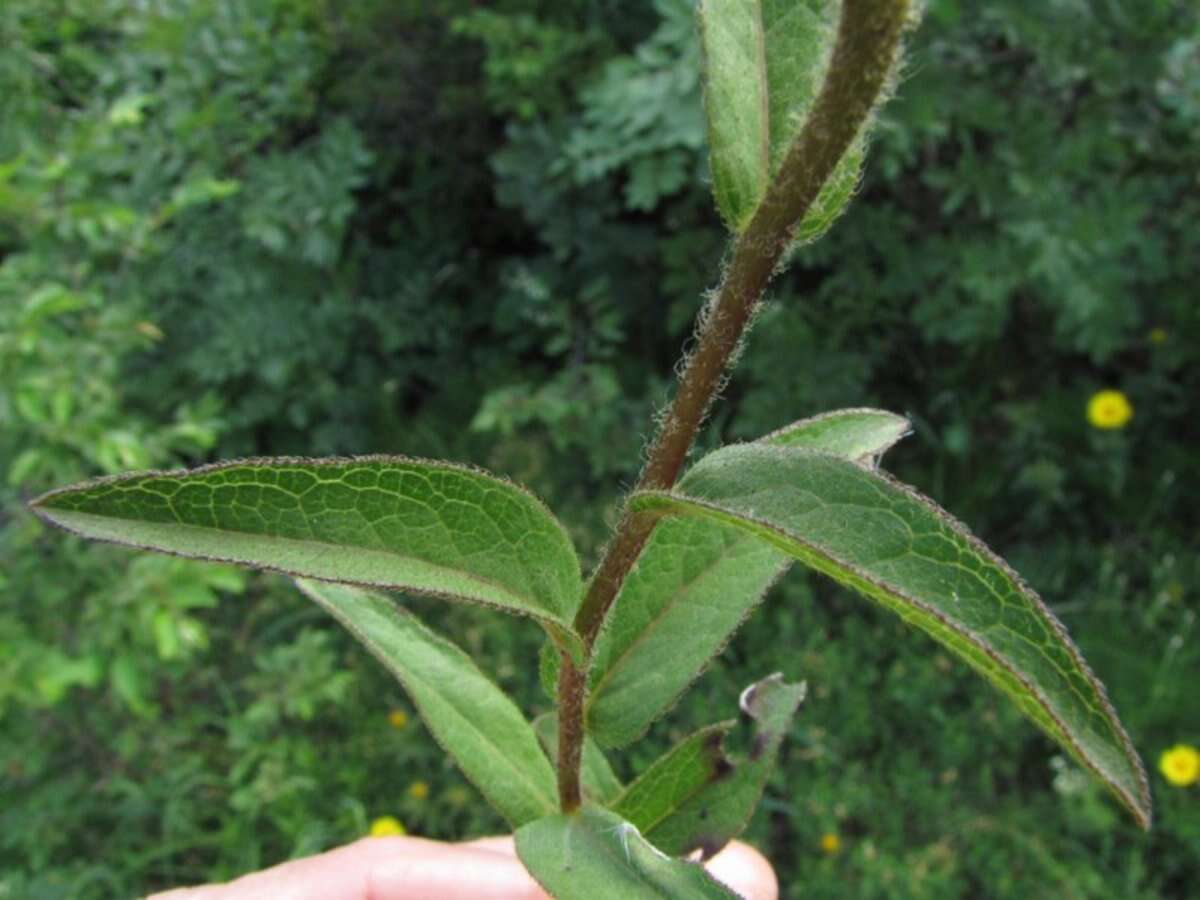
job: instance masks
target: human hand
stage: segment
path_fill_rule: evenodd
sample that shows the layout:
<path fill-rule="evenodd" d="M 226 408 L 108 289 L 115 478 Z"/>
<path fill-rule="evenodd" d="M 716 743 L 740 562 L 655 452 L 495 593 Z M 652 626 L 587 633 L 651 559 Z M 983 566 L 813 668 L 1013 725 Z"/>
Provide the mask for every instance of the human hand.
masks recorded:
<path fill-rule="evenodd" d="M 412 837 L 371 837 L 316 856 L 295 860 L 239 878 L 226 884 L 177 889 L 153 895 L 146 900 L 430 900 L 547 900 L 547 896 L 534 881 L 516 857 L 512 837 L 494 837 L 454 844 Z M 705 864 L 711 875 L 747 900 L 778 900 L 778 885 L 772 866 L 756 849 L 735 841 Z"/>

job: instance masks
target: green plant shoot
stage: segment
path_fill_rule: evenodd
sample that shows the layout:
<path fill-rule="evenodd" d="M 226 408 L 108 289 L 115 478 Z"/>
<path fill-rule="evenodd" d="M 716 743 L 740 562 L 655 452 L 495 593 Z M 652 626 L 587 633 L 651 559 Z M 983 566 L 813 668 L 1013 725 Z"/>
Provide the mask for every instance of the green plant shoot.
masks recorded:
<path fill-rule="evenodd" d="M 1152 812 L 1142 765 L 1098 682 L 1060 623 L 1007 565 L 936 504 L 878 470 L 881 456 L 910 429 L 905 418 L 873 409 L 841 410 L 801 421 L 761 439 L 711 453 L 684 470 L 689 450 L 774 274 L 794 243 L 816 239 L 843 209 L 857 182 L 872 119 L 897 75 L 903 34 L 915 18 L 908 0 L 702 0 L 698 8 L 714 194 L 732 237 L 721 282 L 698 318 L 696 341 L 602 562 L 586 581 L 565 530 L 547 508 L 524 489 L 488 473 L 446 462 L 384 456 L 343 459 L 248 459 L 183 471 L 122 475 L 52 491 L 31 504 L 43 519 L 85 537 L 188 557 L 237 563 L 292 575 L 303 592 L 346 627 L 401 682 L 439 743 L 515 831 L 518 854 L 534 878 L 556 898 L 732 897 L 687 856 L 711 857 L 747 825 L 806 691 L 799 672 L 767 675 L 744 691 L 740 713 L 754 731 L 748 755 L 730 754 L 722 744 L 737 719 L 719 721 L 692 734 L 624 786 L 604 755 L 636 740 L 676 703 L 788 567 L 797 562 L 900 615 L 992 682 L 1148 827 Z M 557 712 L 531 722 L 466 653 L 415 619 L 392 593 L 425 594 L 533 619 L 549 638 L 543 673 L 557 695 Z"/>

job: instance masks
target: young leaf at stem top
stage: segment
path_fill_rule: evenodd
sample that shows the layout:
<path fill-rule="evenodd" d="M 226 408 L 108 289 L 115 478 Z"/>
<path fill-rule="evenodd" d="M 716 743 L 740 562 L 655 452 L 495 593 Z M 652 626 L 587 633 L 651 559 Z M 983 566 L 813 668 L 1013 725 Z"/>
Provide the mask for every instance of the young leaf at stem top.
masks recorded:
<path fill-rule="evenodd" d="M 1007 693 L 1037 724 L 1111 788 L 1144 828 L 1150 824 L 1151 806 L 1144 770 L 1104 691 L 1055 617 L 1008 566 L 941 508 L 912 490 L 866 467 L 802 448 L 749 444 L 724 448 L 701 460 L 671 492 L 644 492 L 630 500 L 636 510 L 707 518 L 741 528 L 895 612 L 936 639 Z"/>
<path fill-rule="evenodd" d="M 697 13 L 704 57 L 703 81 L 714 192 L 720 210 L 730 228 L 738 234 L 748 225 L 814 102 L 829 65 L 840 7 L 838 0 L 701 0 Z M 795 231 L 801 241 L 814 240 L 831 224 L 853 193 L 865 153 L 861 138 L 850 145 Z"/>
<path fill-rule="evenodd" d="M 478 470 L 447 463 L 396 457 L 374 456 L 348 459 L 256 459 L 228 462 L 188 471 L 138 473 L 93 481 L 50 492 L 32 502 L 31 508 L 45 520 L 86 537 L 185 556 L 241 563 L 297 576 L 427 594 L 482 603 L 538 619 L 558 645 L 579 659 L 582 647 L 569 626 L 581 596 L 580 564 L 562 526 L 536 498 L 517 486 Z"/>

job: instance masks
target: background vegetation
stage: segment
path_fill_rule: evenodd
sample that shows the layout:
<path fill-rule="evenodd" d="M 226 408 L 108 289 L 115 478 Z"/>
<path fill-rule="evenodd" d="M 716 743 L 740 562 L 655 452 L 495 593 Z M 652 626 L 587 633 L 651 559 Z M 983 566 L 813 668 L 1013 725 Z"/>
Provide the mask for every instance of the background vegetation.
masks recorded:
<path fill-rule="evenodd" d="M 94 474 L 251 454 L 399 452 L 471 461 L 531 485 L 594 553 L 627 485 L 703 291 L 715 282 L 724 235 L 709 197 L 691 1 L 249 0 L 10 0 L 0 6 L 0 776 L 0 898 L 109 898 L 220 877 L 355 839 L 376 816 L 395 815 L 412 833 L 452 839 L 502 827 L 430 741 L 395 684 L 331 621 L 279 578 L 102 547 L 47 532 L 21 505 L 40 490 Z M 826 408 L 870 404 L 910 414 L 917 429 L 888 465 L 955 513 L 1021 570 L 1066 623 L 1102 679 L 1150 768 L 1159 821 L 1146 836 L 1007 703 L 920 635 L 826 583 L 793 571 L 649 743 L 618 759 L 627 775 L 772 670 L 809 679 L 811 692 L 750 835 L 777 862 L 787 897 L 1181 897 L 1200 880 L 1200 796 L 1163 780 L 1154 767 L 1168 745 L 1199 742 L 1197 393 L 1200 389 L 1200 17 L 1191 3 L 1157 0 L 931 1 L 896 99 L 885 111 L 859 197 L 846 216 L 781 279 L 704 441 L 745 439 Z M 536 683 L 537 627 L 469 609 L 405 600 L 467 647 L 531 711 L 549 706 Z M 1124 428 L 1099 430 L 1084 415 L 1090 396 L 1104 387 L 1124 391 L 1135 412 Z"/>

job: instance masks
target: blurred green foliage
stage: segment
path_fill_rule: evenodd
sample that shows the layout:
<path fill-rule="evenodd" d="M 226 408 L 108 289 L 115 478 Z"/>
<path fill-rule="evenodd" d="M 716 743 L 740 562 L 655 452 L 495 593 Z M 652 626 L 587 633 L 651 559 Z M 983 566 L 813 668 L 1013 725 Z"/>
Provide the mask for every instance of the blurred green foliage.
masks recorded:
<path fill-rule="evenodd" d="M 381 669 L 280 579 L 93 546 L 47 534 L 21 507 L 37 491 L 89 475 L 243 454 L 395 452 L 470 460 L 534 487 L 594 553 L 636 466 L 703 293 L 717 277 L 725 237 L 709 196 L 690 2 L 394 0 L 175 0 L 133 7 L 118 0 L 8 0 L 0 9 L 0 657 L 0 897 L 122 897 L 155 887 L 223 877 L 356 838 L 375 815 L 396 814 L 413 833 L 452 838 L 500 828 L 438 751 Z M 1200 17 L 1187 3 L 932 0 L 849 213 L 781 279 L 703 441 L 743 439 L 829 407 L 874 404 L 910 414 L 918 430 L 889 465 L 973 526 L 1045 595 L 1094 665 L 1149 765 L 1174 742 L 1198 743 L 1197 550 L 1200 232 Z M 824 583 L 791 574 L 650 742 L 617 762 L 626 776 L 771 670 L 809 679 L 812 692 L 751 835 L 777 862 L 787 897 L 1182 897 L 1200 878 L 1200 814 L 1195 795 L 1152 774 L 1160 821 L 1143 836 L 1007 704 L 918 635 Z M 536 686 L 537 631 L 472 610 L 405 600 L 456 638 L 534 713 L 547 707 Z M 1136 411 L 1126 428 L 1097 432 L 1083 415 L 1088 397 L 1106 386 L 1124 391 Z"/>

